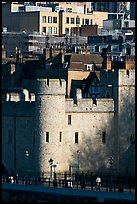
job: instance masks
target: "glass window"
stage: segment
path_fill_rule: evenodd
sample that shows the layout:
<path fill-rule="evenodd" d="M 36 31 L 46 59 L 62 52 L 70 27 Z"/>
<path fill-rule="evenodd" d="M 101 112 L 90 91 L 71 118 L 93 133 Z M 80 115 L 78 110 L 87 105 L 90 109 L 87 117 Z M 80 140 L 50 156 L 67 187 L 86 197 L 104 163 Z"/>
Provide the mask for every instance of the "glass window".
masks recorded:
<path fill-rule="evenodd" d="M 66 17 L 66 23 L 70 24 L 69 23 L 69 17 Z"/>
<path fill-rule="evenodd" d="M 65 34 L 69 34 L 69 28 L 65 28 Z"/>
<path fill-rule="evenodd" d="M 53 27 L 52 30 L 52 34 L 57 34 L 57 27 Z"/>
<path fill-rule="evenodd" d="M 71 24 L 74 24 L 74 18 L 71 18 Z"/>
<path fill-rule="evenodd" d="M 42 27 L 42 32 L 46 33 L 46 27 Z"/>
<path fill-rule="evenodd" d="M 51 34 L 52 34 L 52 27 L 48 27 L 48 33 Z"/>
<path fill-rule="evenodd" d="M 89 19 L 85 19 L 85 25 L 89 25 Z"/>
<path fill-rule="evenodd" d="M 78 143 L 78 132 L 75 132 L 75 143 Z"/>
<path fill-rule="evenodd" d="M 53 17 L 53 23 L 57 23 L 57 17 Z"/>
<path fill-rule="evenodd" d="M 42 23 L 46 23 L 46 16 L 42 16 Z"/>
<path fill-rule="evenodd" d="M 76 20 L 76 24 L 80 24 L 80 18 L 77 17 Z"/>
<path fill-rule="evenodd" d="M 84 25 L 84 19 L 82 19 L 82 25 Z"/>
<path fill-rule="evenodd" d="M 48 16 L 48 23 L 52 23 L 52 17 L 50 16 Z"/>

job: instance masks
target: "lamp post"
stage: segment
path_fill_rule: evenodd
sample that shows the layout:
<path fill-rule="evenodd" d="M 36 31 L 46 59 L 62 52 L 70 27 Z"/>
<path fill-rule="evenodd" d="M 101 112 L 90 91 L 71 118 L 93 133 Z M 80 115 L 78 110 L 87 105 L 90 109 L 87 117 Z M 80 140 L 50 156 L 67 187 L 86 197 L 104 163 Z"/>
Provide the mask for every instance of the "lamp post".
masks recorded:
<path fill-rule="evenodd" d="M 77 157 L 78 163 L 77 167 L 78 175 L 80 175 L 80 150 L 78 148 L 77 153 Z"/>
<path fill-rule="evenodd" d="M 112 191 L 112 173 L 113 167 L 112 169 L 113 165 L 113 157 L 111 155 L 108 159 L 109 163 L 110 177 L 110 191 Z"/>
<path fill-rule="evenodd" d="M 53 159 L 51 157 L 49 161 L 48 160 L 50 167 L 50 178 L 52 178 L 52 169 Z"/>

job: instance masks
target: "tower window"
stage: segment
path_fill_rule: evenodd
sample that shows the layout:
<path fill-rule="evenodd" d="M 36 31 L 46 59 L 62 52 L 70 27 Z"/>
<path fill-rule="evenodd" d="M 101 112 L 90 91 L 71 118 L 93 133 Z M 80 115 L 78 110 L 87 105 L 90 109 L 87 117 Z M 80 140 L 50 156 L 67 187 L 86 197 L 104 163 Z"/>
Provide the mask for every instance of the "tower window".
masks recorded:
<path fill-rule="evenodd" d="M 75 132 L 75 143 L 79 144 L 78 143 L 78 132 Z"/>
<path fill-rule="evenodd" d="M 13 143 L 12 142 L 12 130 L 9 130 L 8 141 L 9 144 Z"/>
<path fill-rule="evenodd" d="M 131 111 L 131 121 L 133 117 L 132 114 L 132 109 Z"/>
<path fill-rule="evenodd" d="M 68 115 L 68 125 L 71 125 L 71 115 Z"/>
<path fill-rule="evenodd" d="M 63 141 L 62 140 L 62 132 L 59 132 L 59 142 Z"/>
<path fill-rule="evenodd" d="M 45 142 L 48 143 L 49 143 L 49 132 L 46 132 L 45 137 Z"/>
<path fill-rule="evenodd" d="M 106 132 L 104 132 L 106 131 L 102 132 L 102 143 L 105 143 L 106 141 Z"/>

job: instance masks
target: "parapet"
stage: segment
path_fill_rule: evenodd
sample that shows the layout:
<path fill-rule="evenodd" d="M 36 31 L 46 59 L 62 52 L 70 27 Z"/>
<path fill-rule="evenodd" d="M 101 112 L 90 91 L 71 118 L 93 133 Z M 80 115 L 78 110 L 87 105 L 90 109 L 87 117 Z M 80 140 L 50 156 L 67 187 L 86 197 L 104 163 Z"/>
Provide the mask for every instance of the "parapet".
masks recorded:
<path fill-rule="evenodd" d="M 107 98 L 96 98 L 95 100 L 91 98 L 82 98 L 84 99 L 79 99 L 78 98 L 77 103 L 74 103 L 73 99 L 66 99 L 65 104 L 66 102 L 66 112 L 86 112 L 84 113 L 89 112 L 114 112 L 114 100 L 111 98 L 105 99 Z"/>
<path fill-rule="evenodd" d="M 36 90 L 36 94 L 52 95 L 65 95 L 66 93 L 66 81 L 63 79 L 37 79 Z"/>

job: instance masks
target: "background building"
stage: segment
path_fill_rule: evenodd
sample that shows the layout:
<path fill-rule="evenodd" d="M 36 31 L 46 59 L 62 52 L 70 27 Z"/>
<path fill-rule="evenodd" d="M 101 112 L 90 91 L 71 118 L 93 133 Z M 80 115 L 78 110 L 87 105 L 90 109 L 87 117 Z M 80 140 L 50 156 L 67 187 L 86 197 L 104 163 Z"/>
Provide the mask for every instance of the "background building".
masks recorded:
<path fill-rule="evenodd" d="M 37 6 L 35 10 L 34 9 L 29 9 L 29 11 L 21 12 L 11 12 L 11 4 L 7 3 L 3 3 L 2 6 L 2 27 L 8 31 L 9 32 L 23 32 L 21 31 L 30 32 L 38 32 L 47 34 L 52 35 L 59 35 L 59 36 L 68 34 L 69 36 L 71 33 L 71 28 L 76 26 L 79 27 L 82 25 L 93 25 L 97 24 L 100 27 L 104 26 L 103 25 L 103 20 L 107 19 L 108 17 L 108 13 L 106 12 L 102 12 L 100 16 L 100 12 L 95 11 L 94 13 L 88 13 L 88 14 L 80 12 L 65 12 L 59 11 L 61 12 L 55 12 L 47 11 L 45 10 L 52 7 L 44 7 L 45 11 L 38 10 Z M 76 8 L 77 8 L 75 4 L 70 6 L 75 9 Z M 69 7 L 69 3 L 64 5 Z M 29 6 L 29 8 L 32 8 L 32 6 Z"/>

